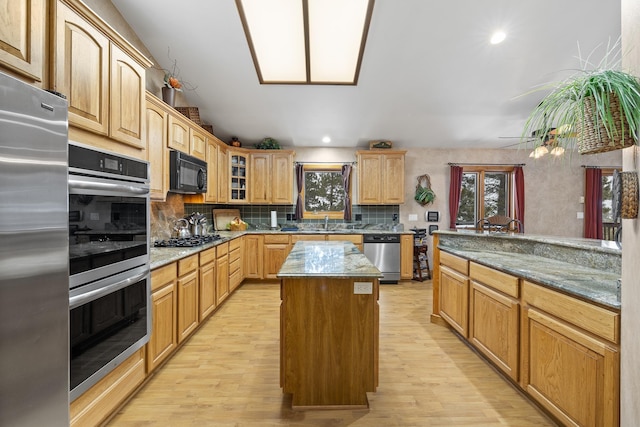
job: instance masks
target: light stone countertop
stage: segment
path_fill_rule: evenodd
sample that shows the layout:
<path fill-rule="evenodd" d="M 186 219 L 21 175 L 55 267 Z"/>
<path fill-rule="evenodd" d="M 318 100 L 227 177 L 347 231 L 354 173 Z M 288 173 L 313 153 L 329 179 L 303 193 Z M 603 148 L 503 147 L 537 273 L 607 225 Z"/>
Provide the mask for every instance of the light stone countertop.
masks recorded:
<path fill-rule="evenodd" d="M 350 242 L 342 241 L 302 241 L 296 243 L 276 276 L 280 278 L 295 277 L 329 277 L 333 278 L 382 277 L 382 273 Z"/>
<path fill-rule="evenodd" d="M 439 237 L 439 249 L 478 263 L 575 296 L 617 310 L 621 308 L 618 280 L 621 276 L 620 268 L 621 252 L 617 247 L 598 240 L 498 233 L 452 232 L 437 232 Z"/>
<path fill-rule="evenodd" d="M 263 230 L 233 231 L 221 231 L 217 232 L 222 239 L 200 246 L 184 248 L 185 247 L 154 247 L 152 242 L 150 252 L 150 268 L 153 270 L 181 259 L 198 253 L 202 251 L 245 235 L 258 234 L 330 234 L 334 235 L 338 234 L 408 234 L 413 235 L 413 231 L 396 231 L 398 232 L 379 230 L 347 229 L 311 230 L 305 230 L 301 229 L 297 231 Z"/>

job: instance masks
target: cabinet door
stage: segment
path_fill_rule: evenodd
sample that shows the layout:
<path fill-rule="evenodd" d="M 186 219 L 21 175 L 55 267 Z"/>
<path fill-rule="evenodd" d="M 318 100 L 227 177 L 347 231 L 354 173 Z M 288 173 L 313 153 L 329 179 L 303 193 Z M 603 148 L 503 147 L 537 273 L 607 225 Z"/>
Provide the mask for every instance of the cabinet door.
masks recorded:
<path fill-rule="evenodd" d="M 109 66 L 109 42 L 107 38 L 90 24 L 61 2 L 57 2 L 56 16 L 55 64 L 53 68 L 54 76 L 54 89 L 66 95 L 69 105 L 69 122 L 73 125 L 100 134 L 107 135 L 109 130 L 108 126 Z"/>
<path fill-rule="evenodd" d="M 515 381 L 518 381 L 519 343 L 519 301 L 493 290 L 477 282 L 472 280 L 471 284 L 469 326 L 469 341 L 501 370 Z"/>
<path fill-rule="evenodd" d="M 167 113 L 164 108 L 156 104 L 149 95 L 146 108 L 146 149 L 147 159 L 150 164 L 150 196 L 152 200 L 165 201 L 168 189 L 169 159 L 167 144 Z"/>
<path fill-rule="evenodd" d="M 469 279 L 457 272 L 442 265 L 440 267 L 440 315 L 445 320 L 457 331 L 464 337 L 468 339 L 468 311 L 469 289 Z"/>
<path fill-rule="evenodd" d="M 293 159 L 291 153 L 272 153 L 271 166 L 271 179 L 270 183 L 271 193 L 271 202 L 274 204 L 293 204 Z"/>
<path fill-rule="evenodd" d="M 382 200 L 382 191 L 381 187 L 382 177 L 382 159 L 380 155 L 374 154 L 363 154 L 358 156 L 358 196 L 360 204 L 379 204 Z"/>
<path fill-rule="evenodd" d="M 197 129 L 191 126 L 190 131 L 190 149 L 189 153 L 193 156 L 202 160 L 206 160 L 206 156 L 207 138 L 205 132 Z"/>
<path fill-rule="evenodd" d="M 177 317 L 177 308 L 176 281 L 171 281 L 163 287 L 152 293 L 152 333 L 147 348 L 147 356 L 146 360 L 148 373 L 152 371 L 175 350 L 178 344 L 176 331 Z"/>
<path fill-rule="evenodd" d="M 205 202 L 212 203 L 218 202 L 218 155 L 219 151 L 218 144 L 213 140 L 207 137 L 206 148 L 207 176 L 207 191 L 205 194 Z"/>
<path fill-rule="evenodd" d="M 272 186 L 276 185 L 275 181 L 272 181 L 270 172 L 271 166 L 271 155 L 267 153 L 251 153 L 250 158 L 250 173 L 251 179 L 249 187 L 250 199 L 250 203 L 257 203 L 266 204 L 271 203 L 271 190 Z"/>
<path fill-rule="evenodd" d="M 233 203 L 237 203 L 239 202 L 244 203 L 248 202 L 247 194 L 248 172 L 248 157 L 243 153 L 241 154 L 237 152 L 229 151 L 230 167 L 229 166 L 230 174 L 229 179 L 230 187 L 229 198 L 228 202 Z"/>
<path fill-rule="evenodd" d="M 619 375 L 619 354 L 615 349 L 583 332 L 534 308 L 523 309 L 523 334 L 524 364 L 523 381 L 526 391 L 565 425 L 594 426 L 619 426 L 619 383 L 616 379 Z"/>
<path fill-rule="evenodd" d="M 263 255 L 264 243 L 263 236 L 259 235 L 244 235 L 245 243 L 245 253 L 249 255 L 244 257 L 244 278 L 263 279 Z"/>
<path fill-rule="evenodd" d="M 178 342 L 180 343 L 192 333 L 196 328 L 198 324 L 198 315 L 199 311 L 198 296 L 198 271 L 196 270 L 178 278 Z"/>
<path fill-rule="evenodd" d="M 413 253 L 414 237 L 411 235 L 403 235 L 400 237 L 401 241 L 401 250 L 400 254 L 401 264 L 401 279 L 410 280 L 413 278 L 413 265 L 414 251 Z"/>
<path fill-rule="evenodd" d="M 145 92 L 145 69 L 136 62 L 112 42 L 110 62 L 111 64 L 110 85 L 110 136 L 119 141 L 137 148 L 143 148 Z"/>
<path fill-rule="evenodd" d="M 404 203 L 404 154 L 386 154 L 383 156 L 382 179 L 381 183 L 382 187 L 382 202 L 386 204 L 400 204 Z"/>
<path fill-rule="evenodd" d="M 44 69 L 44 51 L 46 28 L 47 23 L 45 12 L 46 4 L 45 0 L 0 0 L 0 49 L 0 64 L 32 82 L 36 82 L 38 86 L 42 85 Z"/>
<path fill-rule="evenodd" d="M 277 279 L 277 274 L 285 260 L 289 252 L 289 244 L 264 244 L 264 279 Z"/>
<path fill-rule="evenodd" d="M 226 298 L 229 294 L 229 264 L 227 254 L 217 258 L 216 265 L 216 289 L 217 301 L 218 305 L 222 303 Z"/>
<path fill-rule="evenodd" d="M 217 181 L 218 190 L 217 195 L 217 203 L 227 203 L 229 199 L 229 175 L 228 152 L 222 145 L 218 145 L 218 158 Z"/>
<path fill-rule="evenodd" d="M 199 298 L 199 319 L 201 323 L 208 315 L 212 313 L 216 306 L 215 285 L 215 261 L 214 261 L 200 267 L 199 282 L 200 287 Z"/>
<path fill-rule="evenodd" d="M 168 135 L 168 147 L 180 151 L 189 155 L 190 149 L 190 127 L 187 121 L 177 116 L 178 112 L 169 114 Z"/>

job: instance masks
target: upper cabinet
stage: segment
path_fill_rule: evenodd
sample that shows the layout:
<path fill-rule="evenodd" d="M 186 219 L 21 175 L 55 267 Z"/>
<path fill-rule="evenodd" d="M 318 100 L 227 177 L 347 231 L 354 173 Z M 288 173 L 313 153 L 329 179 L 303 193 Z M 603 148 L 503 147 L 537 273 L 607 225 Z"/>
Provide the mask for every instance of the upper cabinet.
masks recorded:
<path fill-rule="evenodd" d="M 285 150 L 278 150 L 274 151 L 267 151 L 251 152 L 250 157 L 250 165 L 249 202 L 257 204 L 293 204 L 293 151 Z"/>
<path fill-rule="evenodd" d="M 230 196 L 227 202 L 234 203 L 244 203 L 248 202 L 247 193 L 247 182 L 248 158 L 248 152 L 241 152 L 234 150 L 229 150 L 228 152 L 230 171 Z"/>
<path fill-rule="evenodd" d="M 22 79 L 42 88 L 45 71 L 46 11 L 46 0 L 0 0 L 0 54 L 0 67 Z"/>
<path fill-rule="evenodd" d="M 404 163 L 406 151 L 390 150 L 383 151 L 356 151 L 358 175 L 358 202 L 363 205 L 374 204 L 390 204 L 395 205 L 404 203 Z"/>
<path fill-rule="evenodd" d="M 70 138 L 106 149 L 141 158 L 147 157 L 142 152 L 146 145 L 144 139 L 145 113 L 145 69 L 152 64 L 132 46 L 81 2 L 69 0 L 56 2 L 55 27 L 52 33 L 53 55 L 52 83 L 53 89 L 65 95 L 69 103 Z"/>
<path fill-rule="evenodd" d="M 168 116 L 166 105 L 162 101 L 151 94 L 147 92 L 146 119 L 146 150 L 147 155 L 146 160 L 151 164 L 150 171 L 150 196 L 152 200 L 164 201 L 169 187 L 169 151 L 167 147 L 167 128 Z"/>

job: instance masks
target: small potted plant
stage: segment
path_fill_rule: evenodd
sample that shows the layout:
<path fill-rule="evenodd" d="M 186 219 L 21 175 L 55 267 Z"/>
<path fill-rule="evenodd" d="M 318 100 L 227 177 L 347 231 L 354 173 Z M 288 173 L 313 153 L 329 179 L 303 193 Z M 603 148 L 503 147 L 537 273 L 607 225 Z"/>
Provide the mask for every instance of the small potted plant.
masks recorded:
<path fill-rule="evenodd" d="M 278 141 L 273 138 L 269 137 L 265 137 L 262 141 L 254 146 L 257 149 L 280 149 L 280 145 L 279 145 Z"/>
<path fill-rule="evenodd" d="M 552 89 L 531 113 L 525 124 L 523 138 L 532 136 L 537 138 L 537 146 L 544 145 L 551 136 L 559 146 L 568 147 L 576 143 L 580 154 L 592 154 L 624 148 L 638 143 L 638 132 L 640 125 L 640 83 L 638 78 L 620 69 L 619 42 L 608 48 L 602 61 L 591 69 L 588 60 L 580 60 L 583 65 L 579 71 L 561 82 L 544 86 L 537 90 Z"/>

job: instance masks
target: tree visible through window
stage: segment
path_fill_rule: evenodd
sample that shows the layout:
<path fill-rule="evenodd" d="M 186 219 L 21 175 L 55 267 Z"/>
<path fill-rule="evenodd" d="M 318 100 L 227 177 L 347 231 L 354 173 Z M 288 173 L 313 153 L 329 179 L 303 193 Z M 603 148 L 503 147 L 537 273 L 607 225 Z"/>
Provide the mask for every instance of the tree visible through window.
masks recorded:
<path fill-rule="evenodd" d="M 304 209 L 303 218 L 323 218 L 325 215 L 331 218 L 342 218 L 344 215 L 344 188 L 341 170 L 341 164 L 335 165 L 304 165 L 304 192 L 303 190 Z"/>
<path fill-rule="evenodd" d="M 482 167 L 464 167 L 463 172 L 460 202 L 456 224 L 463 226 L 473 227 L 480 219 L 497 215 L 513 217 L 512 212 L 513 187 L 511 183 L 513 179 L 513 167 L 486 168 Z"/>

